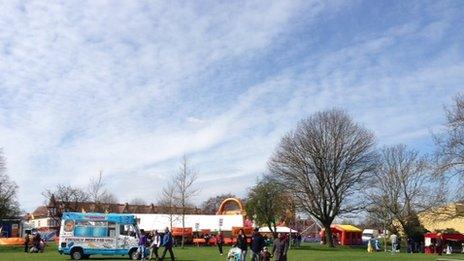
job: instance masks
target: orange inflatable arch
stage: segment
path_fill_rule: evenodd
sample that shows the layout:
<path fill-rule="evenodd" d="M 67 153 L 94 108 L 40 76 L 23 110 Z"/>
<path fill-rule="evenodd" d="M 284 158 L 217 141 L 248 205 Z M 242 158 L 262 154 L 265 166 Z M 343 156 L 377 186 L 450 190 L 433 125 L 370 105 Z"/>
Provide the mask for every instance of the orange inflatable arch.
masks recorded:
<path fill-rule="evenodd" d="M 241 201 L 239 199 L 235 198 L 226 198 L 221 204 L 216 214 L 219 215 L 241 215 L 245 216 L 246 212 Z"/>

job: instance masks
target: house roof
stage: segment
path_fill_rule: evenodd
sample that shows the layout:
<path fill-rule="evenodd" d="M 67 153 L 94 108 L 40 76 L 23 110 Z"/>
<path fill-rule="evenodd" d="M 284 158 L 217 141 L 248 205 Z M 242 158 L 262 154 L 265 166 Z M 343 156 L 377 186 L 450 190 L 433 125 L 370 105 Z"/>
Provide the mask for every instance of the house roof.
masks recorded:
<path fill-rule="evenodd" d="M 155 206 L 154 204 L 146 205 L 134 205 L 126 203 L 125 204 L 113 203 L 85 202 L 72 203 L 68 204 L 64 202 L 54 200 L 50 200 L 49 204 L 46 206 L 42 206 L 38 207 L 35 211 L 27 215 L 26 219 L 33 219 L 47 217 L 49 216 L 49 210 L 57 208 L 61 211 L 88 212 L 87 213 L 93 212 L 102 213 L 117 213 L 150 214 L 154 214 L 166 212 L 166 210 L 159 206 Z M 188 207 L 185 212 L 188 214 L 200 214 L 201 210 L 197 208 Z M 176 214 L 180 214 L 182 212 L 182 208 L 178 207 L 172 207 L 172 212 Z"/>
<path fill-rule="evenodd" d="M 47 217 L 49 213 L 48 210 L 49 209 L 45 206 L 39 206 L 31 213 L 29 215 L 30 218 L 34 219 Z"/>

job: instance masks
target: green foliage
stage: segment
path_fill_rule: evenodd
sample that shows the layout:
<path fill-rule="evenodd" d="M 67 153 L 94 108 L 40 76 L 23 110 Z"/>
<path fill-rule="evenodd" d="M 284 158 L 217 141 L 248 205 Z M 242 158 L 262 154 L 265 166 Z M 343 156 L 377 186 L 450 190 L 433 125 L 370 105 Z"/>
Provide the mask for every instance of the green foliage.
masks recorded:
<path fill-rule="evenodd" d="M 246 205 L 246 209 L 249 216 L 253 217 L 254 221 L 259 225 L 265 225 L 273 232 L 275 232 L 276 226 L 279 221 L 285 220 L 288 211 L 292 209 L 292 203 L 289 199 L 289 197 L 278 183 L 268 179 L 264 179 L 252 187 L 248 195 L 248 200 Z"/>

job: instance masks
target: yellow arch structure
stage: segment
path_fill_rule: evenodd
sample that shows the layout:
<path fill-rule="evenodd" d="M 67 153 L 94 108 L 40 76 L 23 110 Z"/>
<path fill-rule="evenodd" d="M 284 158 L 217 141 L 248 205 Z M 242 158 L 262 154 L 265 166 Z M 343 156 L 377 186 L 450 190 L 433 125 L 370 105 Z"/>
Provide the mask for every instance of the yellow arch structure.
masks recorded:
<path fill-rule="evenodd" d="M 241 201 L 239 199 L 235 198 L 226 198 L 221 204 L 216 214 L 219 215 L 241 215 L 246 216 L 246 212 Z M 236 208 L 229 210 L 226 207 L 230 205 L 232 205 L 231 204 L 236 206 Z"/>

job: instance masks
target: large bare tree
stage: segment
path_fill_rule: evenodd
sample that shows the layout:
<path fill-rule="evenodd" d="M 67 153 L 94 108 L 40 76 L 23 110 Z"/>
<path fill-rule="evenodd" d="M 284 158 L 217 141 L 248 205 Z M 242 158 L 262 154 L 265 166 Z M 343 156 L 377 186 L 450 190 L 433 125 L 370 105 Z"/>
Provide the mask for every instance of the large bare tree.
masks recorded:
<path fill-rule="evenodd" d="M 189 162 L 185 154 L 182 158 L 178 173 L 174 178 L 173 182 L 176 193 L 175 197 L 181 210 L 182 228 L 185 229 L 185 216 L 187 213 L 188 207 L 191 207 L 191 201 L 194 196 L 198 193 L 198 189 L 194 188 L 194 184 L 197 179 L 197 171 L 191 167 Z M 184 247 L 185 236 L 182 232 L 182 236 L 181 247 Z"/>
<path fill-rule="evenodd" d="M 10 179 L 6 172 L 6 160 L 0 148 L 0 217 L 17 217 L 20 213 L 19 205 L 16 199 L 17 195 L 17 186 L 15 182 Z"/>
<path fill-rule="evenodd" d="M 318 112 L 298 123 L 297 128 L 284 136 L 274 154 L 269 161 L 269 168 L 274 177 L 289 191 L 293 194 L 296 205 L 300 210 L 318 219 L 325 229 L 326 241 L 330 247 L 334 246 L 330 225 L 337 216 L 353 212 L 363 207 L 363 199 L 360 195 L 359 191 L 365 188 L 366 180 L 375 167 L 375 153 L 374 149 L 375 139 L 373 133 L 354 122 L 344 111 L 334 109 L 326 111 Z"/>
<path fill-rule="evenodd" d="M 430 166 L 425 157 L 420 157 L 416 151 L 408 148 L 404 145 L 399 145 L 383 148 L 378 159 L 377 167 L 374 173 L 369 192 L 370 205 L 368 209 L 370 215 L 379 220 L 383 220 L 387 228 L 391 231 L 401 230 L 409 237 L 413 238 L 424 233 L 418 218 L 418 213 L 425 210 L 429 209 L 436 204 L 439 200 L 437 192 L 438 187 L 432 175 Z"/>
<path fill-rule="evenodd" d="M 452 106 L 446 108 L 446 118 L 445 131 L 443 134 L 434 136 L 438 148 L 436 152 L 437 166 L 437 173 L 451 180 L 454 184 L 453 186 L 459 188 L 453 193 L 449 193 L 457 196 L 450 200 L 459 201 L 464 200 L 464 140 L 464 94 L 458 94 L 454 99 Z"/>
<path fill-rule="evenodd" d="M 87 192 L 80 188 L 69 185 L 58 184 L 55 189 L 47 189 L 41 194 L 45 197 L 47 206 L 49 209 L 49 214 L 51 218 L 58 222 L 60 221 L 63 213 L 66 212 L 80 212 L 82 207 L 82 202 L 89 202 L 90 198 Z"/>

